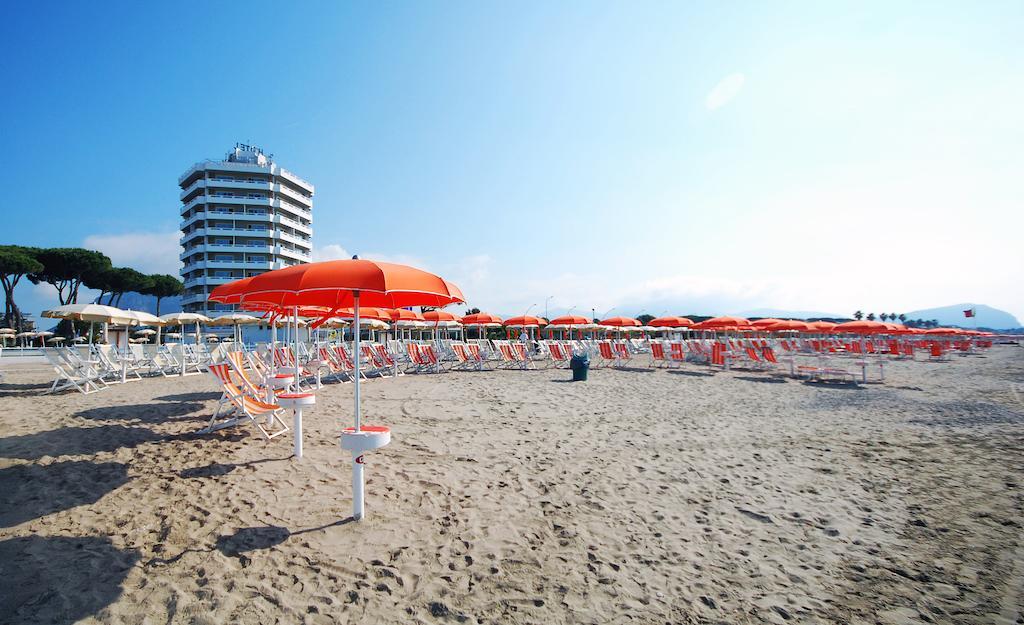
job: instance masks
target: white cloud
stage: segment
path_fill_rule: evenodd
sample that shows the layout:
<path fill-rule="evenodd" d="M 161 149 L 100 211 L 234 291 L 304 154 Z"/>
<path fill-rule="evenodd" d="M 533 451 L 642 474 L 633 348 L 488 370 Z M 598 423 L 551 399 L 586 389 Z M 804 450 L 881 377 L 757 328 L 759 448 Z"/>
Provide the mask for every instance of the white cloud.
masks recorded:
<path fill-rule="evenodd" d="M 708 94 L 706 98 L 706 108 L 711 111 L 717 110 L 735 98 L 742 89 L 745 82 L 745 75 L 741 73 L 734 73 L 723 78 Z"/>
<path fill-rule="evenodd" d="M 181 250 L 179 239 L 180 233 L 176 231 L 166 232 L 138 232 L 113 235 L 88 235 L 83 242 L 83 247 L 99 251 L 110 257 L 114 266 L 130 267 L 144 273 L 162 273 L 178 276 L 181 265 L 179 258 Z"/>
<path fill-rule="evenodd" d="M 315 246 L 312 251 L 312 261 L 317 262 L 330 260 L 349 259 L 353 255 L 340 245 L 334 244 L 330 244 L 325 246 Z"/>

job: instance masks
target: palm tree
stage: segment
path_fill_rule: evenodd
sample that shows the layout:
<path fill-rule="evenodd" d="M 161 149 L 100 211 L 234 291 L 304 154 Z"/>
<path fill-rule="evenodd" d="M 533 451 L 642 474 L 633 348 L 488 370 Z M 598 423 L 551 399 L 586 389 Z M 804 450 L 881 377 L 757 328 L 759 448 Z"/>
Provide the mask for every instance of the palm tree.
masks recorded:
<path fill-rule="evenodd" d="M 889 315 L 886 313 L 881 313 L 879 316 L 882 322 L 884 322 L 888 320 L 889 319 Z"/>
<path fill-rule="evenodd" d="M 863 318 L 864 314 L 861 310 L 857 310 L 853 315 L 856 320 L 860 320 Z"/>
<path fill-rule="evenodd" d="M 875 319 L 876 318 L 874 313 L 868 313 L 866 317 L 866 319 L 870 321 L 874 321 Z"/>
<path fill-rule="evenodd" d="M 901 323 L 905 323 L 907 319 L 907 315 L 902 313 L 898 315 L 898 319 L 899 319 Z"/>

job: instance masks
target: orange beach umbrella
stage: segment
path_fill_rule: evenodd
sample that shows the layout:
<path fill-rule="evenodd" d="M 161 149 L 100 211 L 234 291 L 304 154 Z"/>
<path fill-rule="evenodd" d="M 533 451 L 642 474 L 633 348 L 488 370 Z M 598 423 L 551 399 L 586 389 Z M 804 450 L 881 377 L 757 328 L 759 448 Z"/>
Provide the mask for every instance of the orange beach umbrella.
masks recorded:
<path fill-rule="evenodd" d="M 668 316 L 652 319 L 647 325 L 652 327 L 675 328 L 692 326 L 694 322 L 688 318 L 675 316 Z"/>
<path fill-rule="evenodd" d="M 624 328 L 627 327 L 639 327 L 643 325 L 641 322 L 634 318 L 624 317 L 614 317 L 612 318 L 606 319 L 599 321 L 599 325 Z"/>
<path fill-rule="evenodd" d="M 292 308 L 296 315 L 299 306 L 320 306 L 331 309 L 324 317 L 330 317 L 341 308 L 353 306 L 354 326 L 359 327 L 361 305 L 394 308 L 409 306 L 441 306 L 465 301 L 460 288 L 440 277 L 409 266 L 354 258 L 297 265 L 264 273 L 257 276 L 219 286 L 208 297 L 213 302 L 237 297 L 240 303 L 254 302 Z M 354 334 L 354 427 L 342 431 L 341 447 L 351 451 L 353 460 L 353 518 L 360 521 L 364 515 L 363 453 L 390 443 L 390 430 L 382 425 L 362 428 L 360 398 L 360 334 L 357 330 Z M 300 378 L 298 361 L 296 357 L 296 379 Z"/>
<path fill-rule="evenodd" d="M 524 315 L 510 318 L 502 322 L 502 325 L 506 327 L 538 327 L 547 323 L 546 321 L 538 317 Z"/>

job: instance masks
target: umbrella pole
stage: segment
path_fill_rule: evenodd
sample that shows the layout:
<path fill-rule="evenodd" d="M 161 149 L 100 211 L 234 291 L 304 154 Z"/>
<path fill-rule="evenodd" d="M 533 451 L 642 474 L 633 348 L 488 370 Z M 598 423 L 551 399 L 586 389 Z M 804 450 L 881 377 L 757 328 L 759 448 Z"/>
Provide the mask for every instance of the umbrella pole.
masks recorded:
<path fill-rule="evenodd" d="M 123 350 L 121 356 L 121 384 L 126 383 L 127 379 L 127 363 L 128 341 L 128 336 L 129 326 L 126 324 L 124 333 Z"/>
<path fill-rule="evenodd" d="M 184 377 L 185 373 L 185 363 L 186 355 L 185 344 L 184 321 L 179 324 L 179 331 L 180 335 L 179 339 L 181 348 L 181 361 L 180 376 Z"/>
<path fill-rule="evenodd" d="M 294 355 L 293 353 L 294 363 L 295 385 L 294 392 L 299 392 L 300 369 L 298 344 L 299 340 L 298 329 L 298 306 L 293 306 L 293 322 L 294 326 L 293 337 Z"/>
<path fill-rule="evenodd" d="M 354 344 L 353 351 L 354 373 L 354 430 L 357 434 L 361 430 L 360 391 L 360 296 L 359 291 L 354 291 Z M 353 518 L 358 521 L 364 517 L 364 490 L 363 457 L 361 451 L 353 450 Z"/>

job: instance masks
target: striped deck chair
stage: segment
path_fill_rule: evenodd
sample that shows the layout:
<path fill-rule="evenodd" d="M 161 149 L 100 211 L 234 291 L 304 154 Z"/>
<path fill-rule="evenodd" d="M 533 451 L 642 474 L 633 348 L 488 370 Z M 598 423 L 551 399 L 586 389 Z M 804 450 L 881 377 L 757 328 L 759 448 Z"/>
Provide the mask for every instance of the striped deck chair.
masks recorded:
<path fill-rule="evenodd" d="M 419 372 L 429 370 L 430 364 L 423 352 L 418 344 L 411 342 L 405 344 L 409 359 L 409 366 L 407 371 Z"/>
<path fill-rule="evenodd" d="M 375 344 L 373 347 L 378 357 L 385 367 L 390 368 L 392 376 L 404 375 L 404 373 L 399 370 L 397 359 L 390 353 L 387 346 L 383 344 Z"/>
<path fill-rule="evenodd" d="M 251 421 L 268 440 L 288 432 L 289 428 L 279 416 L 280 406 L 264 402 L 248 394 L 237 385 L 232 375 L 231 366 L 227 363 L 208 365 L 208 370 L 217 381 L 222 391 L 222 397 L 208 425 L 200 433 L 208 433 L 221 429 L 234 426 L 247 420 Z M 230 417 L 217 421 L 225 405 L 230 406 Z M 275 430 L 268 430 L 268 426 L 276 426 Z"/>
<path fill-rule="evenodd" d="M 368 374 L 375 374 L 379 376 L 386 376 L 390 371 L 390 367 L 387 367 L 384 362 L 375 351 L 371 345 L 367 344 L 360 344 L 360 350 L 364 362 L 368 364 L 370 368 Z"/>
<path fill-rule="evenodd" d="M 493 345 L 497 348 L 497 353 L 499 357 L 498 366 L 505 368 L 510 368 L 517 365 L 516 358 L 508 341 L 499 340 L 495 340 Z"/>
<path fill-rule="evenodd" d="M 929 361 L 943 361 L 950 360 L 944 345 L 938 341 L 931 341 L 930 348 L 929 347 L 930 354 Z"/>
<path fill-rule="evenodd" d="M 475 367 L 474 365 L 470 360 L 465 344 L 460 342 L 452 342 L 451 346 L 455 361 L 450 369 L 455 370 L 464 370 Z"/>
<path fill-rule="evenodd" d="M 680 367 L 685 363 L 687 357 L 686 350 L 686 344 L 677 341 L 669 344 L 669 366 Z"/>
<path fill-rule="evenodd" d="M 427 365 L 427 369 L 436 373 L 440 373 L 444 371 L 443 364 L 438 356 L 433 344 L 429 344 L 419 345 L 420 353 Z"/>
<path fill-rule="evenodd" d="M 619 361 L 619 366 L 621 366 L 632 358 L 626 343 L 613 343 L 615 354 Z"/>
<path fill-rule="evenodd" d="M 478 370 L 484 370 L 486 367 L 486 361 L 482 354 L 480 345 L 476 343 L 469 343 L 465 345 L 469 360 Z"/>
<path fill-rule="evenodd" d="M 521 369 L 534 369 L 533 361 L 530 357 L 526 344 L 520 342 L 516 342 L 511 344 L 512 351 L 516 362 Z"/>
<path fill-rule="evenodd" d="M 338 345 L 334 347 L 333 354 L 336 364 L 344 370 L 349 375 L 350 379 L 355 370 L 355 366 L 354 362 L 346 349 L 343 345 Z M 360 373 L 361 379 L 366 379 L 365 373 L 361 369 Z"/>
<path fill-rule="evenodd" d="M 321 378 L 334 379 L 340 381 L 351 381 L 352 377 L 352 369 L 347 369 L 331 351 L 328 347 L 323 346 L 318 349 L 319 359 L 323 367 L 327 369 L 327 375 Z"/>
<path fill-rule="evenodd" d="M 613 367 L 618 364 L 618 360 L 611 343 L 608 341 L 600 341 L 598 344 L 598 355 L 602 364 L 607 367 Z"/>
<path fill-rule="evenodd" d="M 720 366 L 726 369 L 729 369 L 729 358 L 727 358 L 727 347 L 725 344 L 716 341 L 712 346 L 710 364 L 714 366 Z"/>
<path fill-rule="evenodd" d="M 565 350 L 564 346 L 556 341 L 550 341 L 547 345 L 551 359 L 552 366 L 557 368 L 563 365 L 567 366 L 571 357 Z"/>
<path fill-rule="evenodd" d="M 756 369 L 762 369 L 771 368 L 771 365 L 767 363 L 763 360 L 756 347 L 752 345 L 749 345 L 744 348 L 744 353 L 749 361 L 751 366 Z"/>

